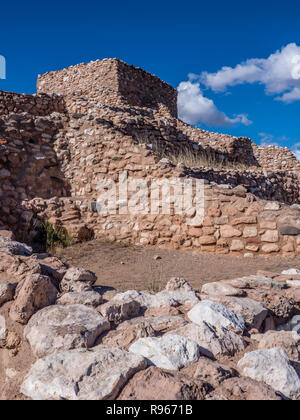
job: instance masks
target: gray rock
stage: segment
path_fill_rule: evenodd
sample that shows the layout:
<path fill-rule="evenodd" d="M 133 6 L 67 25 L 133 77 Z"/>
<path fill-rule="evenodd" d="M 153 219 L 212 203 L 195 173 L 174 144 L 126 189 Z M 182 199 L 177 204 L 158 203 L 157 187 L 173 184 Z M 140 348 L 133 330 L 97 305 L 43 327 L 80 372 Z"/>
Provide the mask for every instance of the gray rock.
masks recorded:
<path fill-rule="evenodd" d="M 298 333 L 300 336 L 300 315 L 295 315 L 290 321 L 285 324 L 278 326 L 277 330 L 280 331 L 294 331 Z"/>
<path fill-rule="evenodd" d="M 42 357 L 56 352 L 69 350 L 82 347 L 88 348 L 92 347 L 99 336 L 111 327 L 107 319 L 102 317 L 97 311 L 86 306 L 85 305 L 58 305 L 50 306 L 36 313 L 29 322 L 24 331 L 24 336 L 28 341 L 31 346 L 33 353 L 38 357 Z"/>
<path fill-rule="evenodd" d="M 249 377 L 255 380 L 264 382 L 275 390 L 280 392 L 285 396 L 289 398 L 300 398 L 300 380 L 288 357 L 287 353 L 282 348 L 273 348 L 268 350 L 259 350 L 248 353 L 238 362 L 238 367 L 242 375 Z"/>
<path fill-rule="evenodd" d="M 211 283 L 207 283 L 202 286 L 201 292 L 204 294 L 211 296 L 244 296 L 245 294 L 246 293 L 242 290 L 238 288 L 233 287 L 232 285 L 220 282 L 213 282 Z"/>
<path fill-rule="evenodd" d="M 28 256 L 32 255 L 32 248 L 24 244 L 10 239 L 2 236 L 0 236 L 0 251 L 6 253 L 14 255 L 19 255 Z"/>
<path fill-rule="evenodd" d="M 300 234 L 300 229 L 298 227 L 294 226 L 281 226 L 280 229 L 280 234 L 283 235 L 295 236 Z"/>
<path fill-rule="evenodd" d="M 67 292 L 81 292 L 85 290 L 91 290 L 91 288 L 94 284 L 96 282 L 97 278 L 93 272 L 86 270 L 82 268 L 74 267 L 70 267 L 67 271 L 63 278 L 61 282 L 61 287 L 62 291 Z"/>
<path fill-rule="evenodd" d="M 5 317 L 1 315 L 0 316 L 0 345 L 2 340 L 3 342 L 6 338 L 7 332 L 6 328 L 6 324 Z"/>
<path fill-rule="evenodd" d="M 100 345 L 88 351 L 81 349 L 73 350 L 50 355 L 37 361 L 30 370 L 21 386 L 21 392 L 26 396 L 34 400 L 112 400 L 116 398 L 122 388 L 133 375 L 147 366 L 145 359 L 140 356 L 128 353 L 127 351 L 117 348 Z"/>

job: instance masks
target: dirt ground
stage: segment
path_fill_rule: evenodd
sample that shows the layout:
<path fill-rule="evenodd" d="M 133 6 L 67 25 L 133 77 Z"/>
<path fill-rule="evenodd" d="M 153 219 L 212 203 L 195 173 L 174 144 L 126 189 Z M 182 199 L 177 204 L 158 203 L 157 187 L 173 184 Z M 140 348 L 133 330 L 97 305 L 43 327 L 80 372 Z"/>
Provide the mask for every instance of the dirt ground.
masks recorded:
<path fill-rule="evenodd" d="M 114 288 L 123 291 L 130 289 L 159 291 L 164 288 L 167 281 L 173 276 L 185 278 L 195 289 L 200 289 L 204 283 L 254 274 L 259 270 L 265 270 L 275 272 L 280 272 L 285 269 L 292 268 L 300 268 L 300 257 L 284 257 L 280 256 L 247 258 L 240 256 L 205 254 L 195 251 L 181 251 L 163 250 L 149 247 L 127 246 L 115 243 L 107 243 L 99 241 L 92 241 L 57 250 L 56 255 L 68 264 L 83 267 L 96 273 L 98 280 L 97 284 Z"/>

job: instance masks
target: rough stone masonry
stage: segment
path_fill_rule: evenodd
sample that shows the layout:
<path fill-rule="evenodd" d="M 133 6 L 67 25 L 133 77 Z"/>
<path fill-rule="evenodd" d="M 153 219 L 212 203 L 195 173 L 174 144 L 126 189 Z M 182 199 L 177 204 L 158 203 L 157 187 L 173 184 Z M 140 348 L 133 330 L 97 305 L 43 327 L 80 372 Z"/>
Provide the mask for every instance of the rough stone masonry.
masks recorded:
<path fill-rule="evenodd" d="M 11 229 L 19 239 L 34 240 L 42 220 L 47 219 L 54 225 L 66 228 L 75 241 L 92 238 L 103 238 L 137 244 L 172 248 L 197 249 L 208 252 L 253 254 L 294 253 L 300 251 L 299 163 L 288 150 L 258 147 L 248 138 L 238 138 L 197 129 L 184 123 L 177 118 L 177 91 L 153 75 L 116 59 L 105 59 L 38 76 L 38 95 L 22 95 L 0 91 L 0 229 Z M 117 182 L 121 171 L 126 171 L 129 177 L 143 179 L 148 183 L 154 179 L 204 179 L 206 187 L 205 218 L 202 225 L 191 227 L 186 224 L 186 216 L 157 214 L 135 215 L 110 214 L 104 217 L 94 210 L 98 195 L 97 186 L 101 180 L 109 178 Z M 185 159 L 193 154 L 189 164 Z"/>

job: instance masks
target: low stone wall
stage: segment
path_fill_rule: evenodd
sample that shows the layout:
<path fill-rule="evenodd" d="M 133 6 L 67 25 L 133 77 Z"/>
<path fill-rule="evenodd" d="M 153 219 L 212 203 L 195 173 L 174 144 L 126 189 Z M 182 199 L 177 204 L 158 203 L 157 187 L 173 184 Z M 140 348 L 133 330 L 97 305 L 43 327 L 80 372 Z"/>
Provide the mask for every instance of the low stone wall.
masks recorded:
<path fill-rule="evenodd" d="M 50 114 L 54 112 L 64 112 L 64 101 L 63 97 L 54 94 L 48 95 L 44 94 L 40 95 L 18 94 L 16 93 L 0 91 L 0 116 L 7 115 L 11 113 L 18 113 L 27 112 L 32 115 L 39 116 L 45 116 Z"/>
<path fill-rule="evenodd" d="M 258 146 L 253 143 L 253 151 L 255 156 L 261 167 L 270 170 L 292 170 L 298 172 L 300 171 L 300 161 L 297 160 L 295 156 L 287 147 L 267 146 Z"/>

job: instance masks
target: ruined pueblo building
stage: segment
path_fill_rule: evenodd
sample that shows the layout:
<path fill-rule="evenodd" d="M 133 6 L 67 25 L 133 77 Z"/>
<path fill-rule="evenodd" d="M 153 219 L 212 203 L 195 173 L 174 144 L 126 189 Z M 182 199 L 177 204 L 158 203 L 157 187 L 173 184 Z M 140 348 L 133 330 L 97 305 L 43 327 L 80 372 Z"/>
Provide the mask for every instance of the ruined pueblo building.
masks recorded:
<path fill-rule="evenodd" d="M 300 235 L 299 162 L 287 148 L 259 147 L 249 138 L 238 138 L 197 129 L 179 120 L 177 113 L 177 90 L 155 76 L 117 59 L 104 59 L 45 74 L 38 78 L 36 95 L 0 92 L 0 230 L 13 230 L 16 238 L 34 241 L 38 234 L 42 220 L 48 220 L 52 225 L 65 228 L 75 241 L 97 238 L 175 249 L 190 249 L 217 253 L 258 254 L 270 255 L 275 253 L 292 254 L 300 252 Z M 109 187 L 105 182 L 118 183 L 125 172 L 128 179 L 143 180 L 146 186 L 155 180 L 162 181 L 176 179 L 184 181 L 201 180 L 204 185 L 204 220 L 190 225 L 186 221 L 194 216 L 192 208 L 180 214 L 171 206 L 171 214 L 136 213 L 128 211 L 117 192 L 114 211 L 104 214 L 98 211 L 99 185 Z"/>

